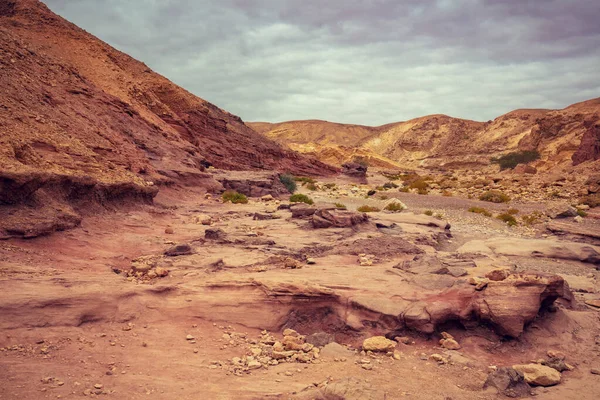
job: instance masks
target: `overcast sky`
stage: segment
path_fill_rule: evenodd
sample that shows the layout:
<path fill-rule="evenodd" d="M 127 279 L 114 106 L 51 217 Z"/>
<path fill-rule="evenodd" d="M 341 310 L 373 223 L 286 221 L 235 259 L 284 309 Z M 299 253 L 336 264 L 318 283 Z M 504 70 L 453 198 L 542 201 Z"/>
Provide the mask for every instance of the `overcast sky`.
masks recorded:
<path fill-rule="evenodd" d="M 281 121 L 297 119 L 322 119 L 339 122 L 378 125 L 436 113 L 477 120 L 488 120 L 517 108 L 562 108 L 572 103 L 600 96 L 600 5 L 596 0 L 232 0 L 44 0 L 51 9 L 117 48 L 144 62 L 158 72 L 197 95 L 249 121 Z"/>

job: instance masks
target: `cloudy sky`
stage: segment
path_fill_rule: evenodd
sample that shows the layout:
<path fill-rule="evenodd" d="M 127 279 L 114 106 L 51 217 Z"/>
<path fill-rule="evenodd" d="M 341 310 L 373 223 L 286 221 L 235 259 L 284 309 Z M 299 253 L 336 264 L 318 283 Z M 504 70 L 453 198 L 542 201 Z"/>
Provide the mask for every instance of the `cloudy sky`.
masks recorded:
<path fill-rule="evenodd" d="M 376 125 L 437 113 L 478 120 L 489 120 L 516 108 L 562 108 L 572 103 L 600 96 L 600 7 L 595 0 L 224 0 L 44 0 L 51 9 L 117 48 L 143 61 L 156 71 L 201 97 L 249 121 L 281 121 L 297 119 L 322 119 L 340 122 Z"/>

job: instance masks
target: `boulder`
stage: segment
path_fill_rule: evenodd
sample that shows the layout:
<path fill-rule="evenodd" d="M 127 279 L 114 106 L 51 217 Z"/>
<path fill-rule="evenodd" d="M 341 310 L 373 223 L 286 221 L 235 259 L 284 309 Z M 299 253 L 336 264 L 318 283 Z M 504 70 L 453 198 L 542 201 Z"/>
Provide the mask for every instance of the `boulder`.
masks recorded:
<path fill-rule="evenodd" d="M 210 228 L 205 230 L 205 239 L 212 240 L 223 240 L 226 236 L 225 232 L 221 229 L 217 228 Z"/>
<path fill-rule="evenodd" d="M 562 204 L 564 205 L 560 205 L 548 208 L 546 211 L 546 215 L 553 219 L 565 218 L 569 218 L 576 217 L 578 214 L 576 208 L 571 206 L 567 204 Z"/>
<path fill-rule="evenodd" d="M 531 385 L 540 386 L 552 386 L 561 382 L 561 373 L 550 367 L 538 364 L 524 364 L 522 365 L 514 365 L 513 368 L 517 371 L 523 374 L 525 382 Z"/>
<path fill-rule="evenodd" d="M 537 169 L 535 167 L 525 164 L 518 164 L 513 170 L 514 173 L 519 174 L 535 174 L 537 173 Z"/>
<path fill-rule="evenodd" d="M 358 213 L 350 211 L 330 209 L 319 209 L 312 216 L 312 220 L 311 220 L 313 228 L 328 228 L 333 227 L 340 228 L 351 227 L 368 222 L 369 218 L 365 213 Z"/>
<path fill-rule="evenodd" d="M 366 177 L 367 169 L 368 169 L 366 165 L 361 164 L 354 162 L 348 162 L 343 164 L 342 165 L 342 173 L 349 176 L 356 177 Z"/>
<path fill-rule="evenodd" d="M 389 352 L 394 350 L 396 346 L 397 342 L 388 339 L 383 336 L 375 336 L 365 339 L 363 342 L 362 348 L 366 351 L 383 352 Z"/>
<path fill-rule="evenodd" d="M 212 174 L 216 180 L 222 184 L 225 190 L 232 190 L 243 194 L 249 197 L 261 197 L 269 195 L 276 197 L 283 195 L 289 195 L 289 191 L 280 181 L 278 173 L 257 171 L 216 171 Z"/>
<path fill-rule="evenodd" d="M 311 334 L 306 337 L 306 343 L 309 343 L 317 347 L 322 347 L 332 342 L 334 342 L 334 336 L 331 334 L 324 332 L 318 332 Z"/>
<path fill-rule="evenodd" d="M 290 206 L 289 208 L 292 213 L 292 218 L 304 218 L 312 216 L 315 212 L 316 212 L 317 208 L 304 203 L 296 203 L 291 205 Z"/>
<path fill-rule="evenodd" d="M 510 367 L 501 367 L 491 372 L 488 376 L 484 384 L 483 388 L 494 387 L 502 394 L 508 397 L 515 398 L 529 396 L 531 393 L 531 388 L 525 381 L 523 374 Z"/>
<path fill-rule="evenodd" d="M 173 257 L 178 256 L 189 255 L 193 253 L 193 251 L 192 247 L 188 244 L 181 244 L 172 247 L 166 250 L 164 254 L 167 256 Z"/>

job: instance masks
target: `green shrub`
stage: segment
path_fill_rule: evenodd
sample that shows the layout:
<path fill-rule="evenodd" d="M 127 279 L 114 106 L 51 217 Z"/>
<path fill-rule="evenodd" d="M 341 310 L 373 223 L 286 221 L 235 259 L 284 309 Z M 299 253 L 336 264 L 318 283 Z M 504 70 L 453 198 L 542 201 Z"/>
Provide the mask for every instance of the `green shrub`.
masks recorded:
<path fill-rule="evenodd" d="M 308 190 L 315 191 L 317 190 L 317 186 L 313 183 L 309 183 L 305 185 Z"/>
<path fill-rule="evenodd" d="M 376 207 L 372 207 L 367 205 L 364 205 L 357 208 L 357 211 L 365 213 L 372 212 L 379 212 L 380 210 L 380 209 Z"/>
<path fill-rule="evenodd" d="M 437 213 L 435 216 L 435 218 L 439 220 L 443 220 L 444 219 L 444 215 L 440 213 Z"/>
<path fill-rule="evenodd" d="M 338 209 L 342 210 L 346 210 L 347 209 L 346 205 L 345 205 L 341 203 L 335 203 L 334 206 Z"/>
<path fill-rule="evenodd" d="M 396 202 L 393 202 L 389 204 L 383 209 L 385 210 L 393 212 L 399 212 L 404 210 L 404 208 L 401 204 Z"/>
<path fill-rule="evenodd" d="M 519 164 L 527 163 L 536 160 L 540 158 L 540 152 L 533 150 L 535 151 L 521 151 L 508 153 L 497 158 L 492 158 L 491 161 L 493 163 L 499 164 L 501 170 L 509 169 L 513 169 Z"/>
<path fill-rule="evenodd" d="M 222 195 L 222 200 L 225 202 L 230 202 L 234 204 L 244 204 L 248 203 L 248 201 L 247 197 L 243 194 L 236 192 L 237 191 L 227 190 L 229 191 L 225 191 Z"/>
<path fill-rule="evenodd" d="M 279 176 L 280 181 L 286 188 L 289 192 L 293 194 L 297 189 L 297 186 L 295 180 L 296 178 L 292 175 L 287 174 L 283 174 Z"/>
<path fill-rule="evenodd" d="M 479 198 L 479 200 L 495 203 L 503 203 L 508 202 L 510 201 L 510 197 L 504 193 L 496 190 L 491 190 L 483 193 Z"/>
<path fill-rule="evenodd" d="M 515 226 L 517 225 L 517 221 L 515 217 L 513 215 L 506 213 L 502 213 L 495 217 L 498 219 L 503 221 L 509 226 Z"/>
<path fill-rule="evenodd" d="M 426 210 L 424 213 L 424 214 L 429 216 L 433 216 L 433 211 L 431 210 Z"/>
<path fill-rule="evenodd" d="M 310 205 L 314 204 L 314 202 L 311 198 L 306 195 L 302 194 L 293 194 L 288 201 L 298 203 L 300 202 L 305 203 Z"/>
<path fill-rule="evenodd" d="M 424 179 L 418 179 L 413 181 L 409 184 L 409 188 L 414 189 L 420 190 L 424 190 L 428 189 L 429 185 Z"/>
<path fill-rule="evenodd" d="M 524 223 L 531 226 L 536 224 L 542 221 L 543 217 L 543 213 L 536 211 L 535 211 L 528 215 L 525 215 L 521 217 Z"/>
<path fill-rule="evenodd" d="M 492 215 L 489 211 L 484 208 L 480 207 L 472 207 L 468 209 L 468 211 L 474 213 L 481 214 L 487 217 L 491 217 Z"/>
<path fill-rule="evenodd" d="M 587 217 L 588 213 L 585 211 L 581 209 L 577 209 L 577 214 L 581 217 Z"/>

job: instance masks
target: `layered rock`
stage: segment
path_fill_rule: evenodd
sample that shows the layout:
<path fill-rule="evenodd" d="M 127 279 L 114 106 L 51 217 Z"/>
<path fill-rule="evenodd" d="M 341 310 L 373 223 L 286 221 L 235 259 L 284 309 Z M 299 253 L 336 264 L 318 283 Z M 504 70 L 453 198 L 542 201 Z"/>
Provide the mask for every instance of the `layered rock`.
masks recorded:
<path fill-rule="evenodd" d="M 19 222 L 22 218 L 0 218 L 0 236 L 33 236 L 56 229 L 72 227 L 83 214 L 77 202 L 84 201 L 102 206 L 114 200 L 114 206 L 124 198 L 150 201 L 156 193 L 156 184 L 176 184 L 202 186 L 212 189 L 216 183 L 204 170 L 209 165 L 226 169 L 260 170 L 265 169 L 313 175 L 334 173 L 335 169 L 285 149 L 251 130 L 240 119 L 193 95 L 152 71 L 144 64 L 120 52 L 54 14 L 37 0 L 15 0 L 5 4 L 0 19 L 0 84 L 2 88 L 0 114 L 0 206 L 7 204 L 33 211 L 26 221 Z M 38 193 L 51 197 L 56 204 L 52 209 L 63 217 L 48 220 Z"/>

